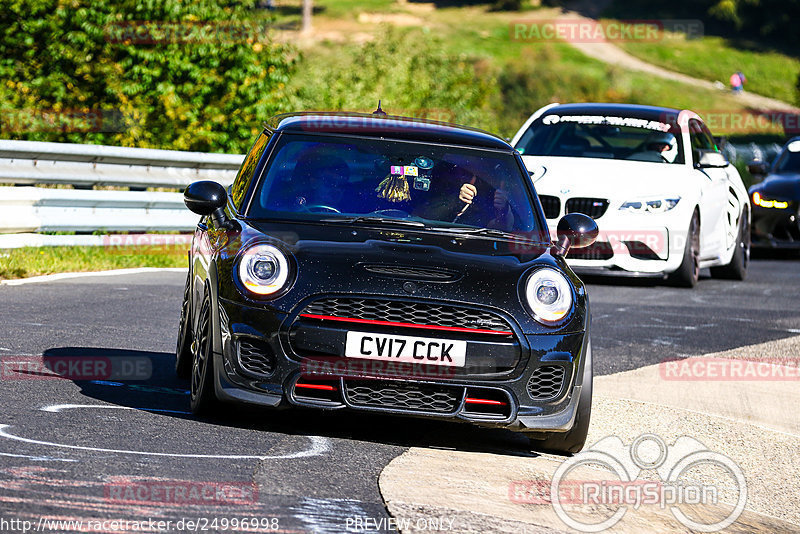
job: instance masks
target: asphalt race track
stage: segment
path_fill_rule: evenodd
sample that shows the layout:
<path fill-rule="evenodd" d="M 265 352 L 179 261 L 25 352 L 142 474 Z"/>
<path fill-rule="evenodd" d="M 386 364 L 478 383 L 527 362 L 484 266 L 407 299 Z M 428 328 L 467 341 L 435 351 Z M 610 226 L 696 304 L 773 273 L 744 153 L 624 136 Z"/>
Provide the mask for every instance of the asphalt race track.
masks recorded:
<path fill-rule="evenodd" d="M 35 361 L 55 357 L 124 357 L 142 364 L 147 380 L 77 380 L 48 376 L 34 370 L 27 373 L 2 373 L 0 392 L 0 520 L 28 520 L 45 532 L 49 520 L 152 520 L 173 522 L 199 521 L 210 532 L 225 532 L 220 519 L 258 518 L 263 531 L 345 533 L 355 518 L 373 518 L 375 530 L 387 530 L 388 515 L 376 480 L 385 466 L 409 447 L 481 451 L 499 455 L 524 455 L 527 440 L 511 433 L 409 419 L 306 411 L 269 412 L 235 407 L 222 417 L 198 420 L 188 413 L 188 384 L 173 377 L 173 354 L 184 275 L 176 271 L 112 276 L 89 276 L 50 282 L 0 286 L 0 358 Z M 677 289 L 647 281 L 589 279 L 596 375 L 606 375 L 654 364 L 665 359 L 719 351 L 800 335 L 800 269 L 796 260 L 772 258 L 753 261 L 746 283 L 703 278 L 695 290 Z M 190 497 L 193 487 L 222 485 L 241 490 L 239 497 Z M 149 489 L 145 495 L 124 492 L 131 486 Z M 63 527 L 52 532 L 80 531 Z M 109 525 L 101 532 L 119 532 Z M 175 488 L 190 492 L 178 497 Z"/>

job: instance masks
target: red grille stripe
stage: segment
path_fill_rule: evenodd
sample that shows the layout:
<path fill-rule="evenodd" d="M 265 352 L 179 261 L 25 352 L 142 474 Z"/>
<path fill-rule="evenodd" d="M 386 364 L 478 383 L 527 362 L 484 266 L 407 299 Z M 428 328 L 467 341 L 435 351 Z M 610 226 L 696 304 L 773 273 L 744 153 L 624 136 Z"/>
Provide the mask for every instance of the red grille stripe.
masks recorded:
<path fill-rule="evenodd" d="M 473 398 L 465 397 L 465 403 L 472 404 L 495 405 L 504 406 L 508 404 L 505 402 L 494 400 Z"/>
<path fill-rule="evenodd" d="M 314 384 L 296 383 L 294 388 L 301 388 L 321 390 L 330 391 L 336 391 L 336 388 L 334 386 L 319 384 Z"/>
<path fill-rule="evenodd" d="M 338 317 L 334 316 L 311 314 L 300 314 L 300 317 L 314 319 L 377 325 L 425 329 L 444 331 L 485 334 L 500 335 L 508 336 L 514 333 L 510 331 L 499 331 L 483 329 L 475 329 L 469 328 L 419 324 L 354 318 Z"/>

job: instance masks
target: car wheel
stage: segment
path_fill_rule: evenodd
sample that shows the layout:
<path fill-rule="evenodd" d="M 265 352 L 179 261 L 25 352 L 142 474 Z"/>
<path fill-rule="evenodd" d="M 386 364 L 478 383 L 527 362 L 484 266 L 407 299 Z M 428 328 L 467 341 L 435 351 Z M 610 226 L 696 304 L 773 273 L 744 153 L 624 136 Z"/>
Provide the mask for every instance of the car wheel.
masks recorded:
<path fill-rule="evenodd" d="M 750 238 L 748 214 L 745 210 L 742 217 L 739 226 L 735 250 L 730 263 L 726 265 L 718 267 L 712 267 L 710 270 L 712 277 L 721 279 L 742 280 L 746 278 L 750 255 Z"/>
<path fill-rule="evenodd" d="M 191 397 L 190 402 L 192 412 L 197 415 L 210 413 L 217 407 L 218 403 L 214 389 L 212 338 L 212 327 L 211 300 L 206 294 L 201 310 L 197 332 L 196 343 L 194 342 L 191 373 Z"/>
<path fill-rule="evenodd" d="M 551 433 L 542 439 L 538 438 L 538 434 L 532 433 L 528 436 L 531 442 L 532 451 L 543 451 L 569 455 L 579 452 L 584 446 L 587 439 L 590 421 L 592 402 L 593 378 L 591 355 L 591 348 L 589 348 L 589 356 L 584 367 L 584 373 L 581 391 L 578 403 L 577 413 L 572 427 L 569 431 L 561 433 Z"/>
<path fill-rule="evenodd" d="M 190 294 L 190 287 L 191 273 L 189 273 L 185 286 L 181 310 L 176 351 L 176 357 L 175 370 L 178 377 L 184 379 L 188 379 L 190 375 L 192 363 L 192 356 L 191 347 L 193 339 L 191 321 Z"/>
<path fill-rule="evenodd" d="M 672 283 L 677 286 L 691 288 L 695 286 L 699 278 L 699 260 L 700 238 L 700 225 L 699 216 L 696 211 L 692 217 L 690 224 L 682 262 L 679 268 L 670 277 Z"/>

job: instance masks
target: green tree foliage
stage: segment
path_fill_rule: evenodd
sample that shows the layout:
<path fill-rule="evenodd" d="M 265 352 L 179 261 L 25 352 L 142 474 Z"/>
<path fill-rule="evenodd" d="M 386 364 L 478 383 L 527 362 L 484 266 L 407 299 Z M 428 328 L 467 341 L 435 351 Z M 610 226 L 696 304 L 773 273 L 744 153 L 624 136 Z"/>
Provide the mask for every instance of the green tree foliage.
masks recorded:
<path fill-rule="evenodd" d="M 306 66 L 300 78 L 292 84 L 297 89 L 292 101 L 293 109 L 372 111 L 381 99 L 387 113 L 479 125 L 493 130 L 498 124 L 486 120 L 492 104 L 491 98 L 495 91 L 493 72 L 485 63 L 465 55 L 452 55 L 445 52 L 440 41 L 430 32 L 400 30 L 386 25 L 379 39 L 367 43 L 362 47 L 344 49 L 333 58 L 315 59 L 315 63 Z"/>
<path fill-rule="evenodd" d="M 294 66 L 288 49 L 271 41 L 268 36 L 269 18 L 255 7 L 256 1 L 172 0 L 0 0 L 0 136 L 9 138 L 209 151 L 245 152 L 263 120 L 285 108 L 284 88 Z"/>

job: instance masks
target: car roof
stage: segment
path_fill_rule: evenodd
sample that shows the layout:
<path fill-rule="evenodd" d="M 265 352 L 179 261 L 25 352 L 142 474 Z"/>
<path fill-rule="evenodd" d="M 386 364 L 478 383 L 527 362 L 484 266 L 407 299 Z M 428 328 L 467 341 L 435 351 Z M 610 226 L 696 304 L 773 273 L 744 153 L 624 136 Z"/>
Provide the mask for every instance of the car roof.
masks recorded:
<path fill-rule="evenodd" d="M 281 132 L 354 135 L 365 137 L 420 141 L 445 144 L 512 151 L 512 147 L 503 139 L 486 131 L 449 123 L 397 116 L 342 112 L 303 112 L 277 115 L 264 124 L 269 129 Z"/>
<path fill-rule="evenodd" d="M 648 120 L 663 121 L 667 119 L 674 121 L 682 110 L 671 108 L 645 105 L 627 104 L 599 103 L 572 103 L 570 104 L 560 104 L 547 109 L 541 116 L 556 114 L 599 115 L 612 115 L 642 119 Z"/>

